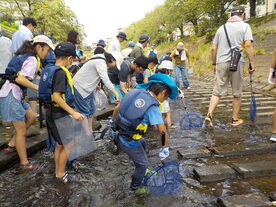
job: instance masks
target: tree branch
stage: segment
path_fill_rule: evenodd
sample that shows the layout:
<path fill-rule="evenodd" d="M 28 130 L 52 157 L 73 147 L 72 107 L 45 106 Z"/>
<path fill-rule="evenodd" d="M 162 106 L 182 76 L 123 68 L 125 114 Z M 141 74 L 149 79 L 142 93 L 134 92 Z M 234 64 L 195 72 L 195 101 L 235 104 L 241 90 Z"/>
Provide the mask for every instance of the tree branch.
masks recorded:
<path fill-rule="evenodd" d="M 24 19 L 25 17 L 25 15 L 21 7 L 20 6 L 19 2 L 16 0 L 13 1 L 16 3 L 16 4 L 23 17 Z"/>

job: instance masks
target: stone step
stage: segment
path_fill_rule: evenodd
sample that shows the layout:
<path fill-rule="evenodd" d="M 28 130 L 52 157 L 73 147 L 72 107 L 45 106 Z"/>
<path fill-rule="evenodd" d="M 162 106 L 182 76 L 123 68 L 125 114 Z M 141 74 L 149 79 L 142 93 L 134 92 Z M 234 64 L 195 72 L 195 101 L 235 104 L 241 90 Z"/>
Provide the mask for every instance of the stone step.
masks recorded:
<path fill-rule="evenodd" d="M 206 182 L 212 182 L 221 181 L 226 179 L 230 179 L 237 178 L 237 174 L 236 173 L 232 168 L 227 165 L 223 164 L 219 164 L 221 165 L 204 166 L 195 168 L 193 170 L 194 175 L 199 181 L 203 183 Z"/>
<path fill-rule="evenodd" d="M 212 96 L 212 92 L 209 93 L 209 92 L 204 93 L 200 92 L 198 93 L 193 93 L 186 95 L 188 94 L 183 94 L 189 97 L 194 97 L 198 96 L 202 97 L 202 96 L 206 97 L 210 97 Z M 243 95 L 243 97 L 251 97 L 251 93 L 249 92 L 244 92 Z M 256 97 L 261 97 L 265 95 L 262 94 L 255 94 Z M 223 98 L 227 97 L 231 97 L 231 98 L 234 96 L 229 95 L 227 96 L 221 97 Z"/>
<path fill-rule="evenodd" d="M 45 145 L 46 133 L 42 134 L 41 134 L 28 139 L 26 139 L 27 151 L 28 154 L 32 154 L 40 150 L 45 147 Z M 6 152 L 2 150 L 0 152 L 0 171 L 7 169 L 7 168 L 19 160 L 17 153 L 18 152 Z"/>
<path fill-rule="evenodd" d="M 212 154 L 208 149 L 207 151 L 206 147 L 199 147 L 201 148 L 197 148 L 181 149 L 181 148 L 177 150 L 177 152 L 180 158 L 183 159 L 187 159 L 200 158 L 204 158 L 211 157 L 212 155 Z"/>
<path fill-rule="evenodd" d="M 256 97 L 256 103 L 264 101 L 275 101 L 275 98 L 273 97 Z M 197 101 L 192 104 L 209 104 L 209 101 L 201 101 L 201 102 L 197 100 Z M 223 99 L 225 100 L 220 100 L 220 104 L 225 103 L 232 102 L 232 99 Z M 249 101 L 251 100 L 249 99 L 242 99 L 242 101 L 250 100 Z"/>
<path fill-rule="evenodd" d="M 276 101 L 270 100 L 269 101 L 261 102 L 257 102 L 256 105 L 257 107 L 262 106 L 274 106 L 276 105 Z M 224 104 L 218 104 L 217 108 L 218 106 L 218 108 L 223 107 L 232 107 L 232 103 L 228 103 Z M 241 107 L 248 106 L 250 106 L 250 102 L 242 102 L 241 105 Z M 208 105 L 204 106 L 207 108 L 210 106 Z"/>
<path fill-rule="evenodd" d="M 270 112 L 261 112 L 256 114 L 258 118 L 259 117 L 263 117 L 272 116 L 274 112 L 272 111 Z M 257 110 L 258 110 L 258 109 L 257 108 Z"/>
<path fill-rule="evenodd" d="M 260 193 L 253 193 L 249 194 L 241 195 L 236 195 L 218 198 L 217 201 L 218 206 L 221 207 L 269 207 L 273 206 L 272 202 L 268 201 L 270 200 L 262 194 Z"/>
<path fill-rule="evenodd" d="M 274 160 L 272 161 L 261 161 L 249 163 L 234 163 L 232 167 L 233 167 L 233 169 L 237 171 L 242 178 L 257 177 L 271 176 L 275 176 L 276 174 L 276 161 Z"/>
<path fill-rule="evenodd" d="M 187 97 L 192 101 L 208 100 L 211 98 L 211 95 L 208 96 L 200 95 L 197 97 Z M 225 96 L 221 98 L 221 101 L 226 100 L 232 100 L 233 96 Z M 243 97 L 242 95 L 242 100 L 250 100 L 251 95 L 244 95 Z M 257 94 L 256 93 L 255 98 L 261 98 L 266 97 L 261 94 Z"/>
<path fill-rule="evenodd" d="M 268 111 L 273 112 L 275 107 L 274 108 L 271 104 L 270 106 L 259 106 L 255 107 L 257 108 L 257 111 Z M 250 109 L 248 106 L 247 108 L 243 108 L 240 110 L 245 111 L 250 111 Z"/>
<path fill-rule="evenodd" d="M 276 144 L 261 144 L 257 145 L 253 145 L 249 146 L 239 145 L 227 146 L 229 145 L 218 147 L 213 148 L 213 153 L 215 153 L 215 154 L 223 157 L 240 156 L 255 154 L 275 153 L 276 153 Z"/>

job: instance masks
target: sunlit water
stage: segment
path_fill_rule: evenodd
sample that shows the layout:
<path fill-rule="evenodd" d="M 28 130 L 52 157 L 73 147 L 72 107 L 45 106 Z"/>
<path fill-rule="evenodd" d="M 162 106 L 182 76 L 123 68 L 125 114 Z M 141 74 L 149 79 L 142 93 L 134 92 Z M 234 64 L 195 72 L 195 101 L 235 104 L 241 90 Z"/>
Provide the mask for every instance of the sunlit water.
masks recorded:
<path fill-rule="evenodd" d="M 176 159 L 180 164 L 180 169 L 183 180 L 183 186 L 176 195 L 172 196 L 138 195 L 129 196 L 128 191 L 132 173 L 134 168 L 132 163 L 124 153 L 117 156 L 111 154 L 108 150 L 108 140 L 97 140 L 98 147 L 97 151 L 79 159 L 74 164 L 76 170 L 70 170 L 70 183 L 65 184 L 58 182 L 54 179 L 54 166 L 53 155 L 45 149 L 35 154 L 32 158 L 36 164 L 40 166 L 39 170 L 32 172 L 20 172 L 16 165 L 0 174 L 0 207 L 9 207 L 51 207 L 68 206 L 72 207 L 105 206 L 125 206 L 129 207 L 136 206 L 156 206 L 160 207 L 187 206 L 195 207 L 208 206 L 215 206 L 215 202 L 218 197 L 255 192 L 260 192 L 267 195 L 271 192 L 276 191 L 276 177 L 271 177 L 227 180 L 216 183 L 202 184 L 192 176 L 192 171 L 194 167 L 217 164 L 230 164 L 234 162 L 251 162 L 261 160 L 276 160 L 276 155 L 270 152 L 262 155 L 251 155 L 242 157 L 220 158 L 207 158 L 182 160 L 177 157 L 175 151 L 171 151 L 170 159 Z M 169 144 L 173 147 L 189 148 L 211 146 L 248 146 L 263 143 L 269 143 L 268 138 L 270 134 L 270 124 L 267 119 L 259 120 L 255 125 L 247 121 L 243 126 L 231 128 L 230 123 L 229 114 L 221 113 L 215 113 L 216 125 L 215 129 L 204 129 L 182 130 L 179 128 L 170 131 L 171 139 Z M 189 111 L 198 112 L 204 115 L 207 111 L 193 109 L 190 105 L 189 100 L 186 100 L 187 109 L 185 109 L 182 101 L 171 102 L 173 122 L 178 125 L 181 118 Z M 161 163 L 158 156 L 159 137 L 156 132 L 151 132 L 147 137 L 150 154 L 149 158 L 152 168 Z M 248 120 L 248 114 L 241 115 Z M 107 121 L 102 121 L 104 127 Z"/>

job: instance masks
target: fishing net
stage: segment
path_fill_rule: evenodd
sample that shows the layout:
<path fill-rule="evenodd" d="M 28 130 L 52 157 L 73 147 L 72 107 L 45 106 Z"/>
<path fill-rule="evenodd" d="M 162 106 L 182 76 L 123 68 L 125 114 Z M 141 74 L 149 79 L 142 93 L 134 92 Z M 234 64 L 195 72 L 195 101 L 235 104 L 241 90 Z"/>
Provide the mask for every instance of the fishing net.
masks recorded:
<path fill-rule="evenodd" d="M 91 132 L 89 132 L 88 124 L 88 120 L 86 119 L 82 121 L 78 121 L 74 119 L 70 116 L 66 116 L 55 120 L 55 121 L 58 131 L 60 137 L 63 145 L 67 153 L 69 160 L 72 160 L 96 150 L 96 145 L 94 137 Z"/>
<path fill-rule="evenodd" d="M 203 119 L 202 115 L 199 114 L 194 112 L 189 112 L 184 115 L 184 116 L 180 121 L 180 125 L 181 129 L 185 130 L 197 128 L 202 128 L 203 122 L 202 117 Z"/>
<path fill-rule="evenodd" d="M 179 164 L 175 161 L 167 161 L 169 162 L 165 162 L 161 165 L 155 168 L 146 174 L 145 179 L 145 184 L 148 188 L 150 193 L 152 194 L 159 195 L 169 195 L 176 194 L 179 190 L 183 183 L 179 171 Z"/>
<path fill-rule="evenodd" d="M 255 96 L 253 95 L 251 96 L 250 105 L 250 117 L 252 122 L 254 122 L 256 118 L 256 109 L 257 111 L 256 106 Z"/>

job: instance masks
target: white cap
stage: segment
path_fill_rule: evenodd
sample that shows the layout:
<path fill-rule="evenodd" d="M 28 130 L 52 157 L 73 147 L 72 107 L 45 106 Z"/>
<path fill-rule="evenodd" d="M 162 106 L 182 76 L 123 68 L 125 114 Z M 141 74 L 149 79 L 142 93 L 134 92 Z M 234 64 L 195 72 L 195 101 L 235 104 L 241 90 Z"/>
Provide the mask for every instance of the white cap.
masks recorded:
<path fill-rule="evenodd" d="M 47 36 L 43 35 L 38 35 L 33 38 L 33 43 L 46 43 L 53 51 L 55 48 L 52 42 Z"/>
<path fill-rule="evenodd" d="M 179 42 L 176 47 L 176 49 L 178 49 L 183 50 L 184 48 L 184 43 L 183 42 Z"/>
<path fill-rule="evenodd" d="M 163 60 L 159 66 L 157 67 L 160 69 L 164 69 L 173 70 L 174 69 L 173 64 L 171 61 L 167 60 Z"/>

